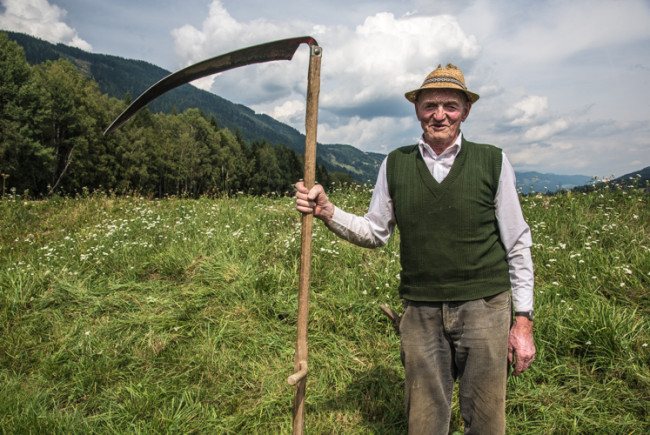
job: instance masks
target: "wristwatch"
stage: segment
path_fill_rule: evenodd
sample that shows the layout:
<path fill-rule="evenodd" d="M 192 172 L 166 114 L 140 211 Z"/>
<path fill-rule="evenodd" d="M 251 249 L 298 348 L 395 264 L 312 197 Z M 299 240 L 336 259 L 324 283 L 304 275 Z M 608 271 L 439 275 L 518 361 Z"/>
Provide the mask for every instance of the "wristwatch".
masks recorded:
<path fill-rule="evenodd" d="M 526 317 L 528 320 L 533 321 L 534 321 L 534 311 L 532 310 L 528 311 L 517 311 L 515 312 L 515 316 Z"/>

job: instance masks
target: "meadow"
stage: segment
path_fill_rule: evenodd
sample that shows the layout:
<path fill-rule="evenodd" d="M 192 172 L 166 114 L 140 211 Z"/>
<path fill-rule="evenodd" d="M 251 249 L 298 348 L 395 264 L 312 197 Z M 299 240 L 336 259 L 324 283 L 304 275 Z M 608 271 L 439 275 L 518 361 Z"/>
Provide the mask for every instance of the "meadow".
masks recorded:
<path fill-rule="evenodd" d="M 293 390 L 285 380 L 292 374 L 296 331 L 300 221 L 291 198 L 281 196 L 156 199 L 100 193 L 35 201 L 10 192 L 0 200 L 0 433 L 109 433 L 291 433 Z M 524 376 L 509 379 L 507 412 L 508 434 L 644 434 L 650 432 L 650 300 L 650 210 L 647 189 L 603 185 L 589 192 L 521 196 L 522 208 L 534 235 L 536 362 Z M 310 434 L 405 434 L 399 338 L 378 307 L 383 303 L 402 311 L 396 289 L 399 275 L 398 233 L 382 249 L 366 250 L 337 239 L 319 222 L 315 222 L 309 328 L 309 368 L 305 425 Z M 372 191 L 364 186 L 344 186 L 331 190 L 331 199 L 343 209 L 364 214 Z M 452 419 L 452 432 L 463 430 L 456 402 Z"/>

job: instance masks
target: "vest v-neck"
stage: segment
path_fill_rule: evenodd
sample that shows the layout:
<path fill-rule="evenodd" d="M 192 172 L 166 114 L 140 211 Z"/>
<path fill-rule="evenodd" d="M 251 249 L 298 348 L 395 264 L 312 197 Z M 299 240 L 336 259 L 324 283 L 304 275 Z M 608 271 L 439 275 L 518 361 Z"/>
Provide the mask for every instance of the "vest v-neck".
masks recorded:
<path fill-rule="evenodd" d="M 467 146 L 462 146 L 449 172 L 442 182 L 438 182 L 431 173 L 424 160 L 419 149 L 415 152 L 416 164 L 418 173 L 424 184 L 435 197 L 438 198 L 443 195 L 459 176 L 464 165 Z"/>

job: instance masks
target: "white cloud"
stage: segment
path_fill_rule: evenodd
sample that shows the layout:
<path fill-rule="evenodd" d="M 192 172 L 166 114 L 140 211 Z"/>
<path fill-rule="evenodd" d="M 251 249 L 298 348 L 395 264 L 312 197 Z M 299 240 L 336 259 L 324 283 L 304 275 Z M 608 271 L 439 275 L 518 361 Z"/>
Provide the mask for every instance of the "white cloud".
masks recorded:
<path fill-rule="evenodd" d="M 538 141 L 545 140 L 561 132 L 566 131 L 569 127 L 569 122 L 564 119 L 559 119 L 547 123 L 529 128 L 524 134 L 523 139 L 528 142 L 533 142 Z"/>
<path fill-rule="evenodd" d="M 481 49 L 473 36 L 465 34 L 453 16 L 409 16 L 397 18 L 391 13 L 376 13 L 354 29 L 332 29 L 322 37 L 330 48 L 328 57 L 323 59 L 325 79 L 329 82 L 329 92 L 323 97 L 323 104 L 334 109 L 342 108 L 371 106 L 378 101 L 389 99 L 402 101 L 404 92 L 420 85 L 426 75 L 438 65 L 454 57 L 459 62 L 475 60 Z"/>
<path fill-rule="evenodd" d="M 305 100 L 286 100 L 280 105 L 272 104 L 267 107 L 263 105 L 253 107 L 254 110 L 264 113 L 268 113 L 272 117 L 277 120 L 292 125 L 296 125 L 302 123 L 304 124 L 306 105 Z"/>
<path fill-rule="evenodd" d="M 503 88 L 494 83 L 489 83 L 491 84 L 486 84 L 481 86 L 476 89 L 478 89 L 478 93 L 483 99 L 501 94 L 503 92 Z"/>
<path fill-rule="evenodd" d="M 548 97 L 534 96 L 535 95 L 527 97 L 513 105 L 506 113 L 506 117 L 511 119 L 510 124 L 514 126 L 522 126 L 529 125 L 536 120 L 546 115 L 548 111 Z"/>
<path fill-rule="evenodd" d="M 5 9 L 4 13 L 0 17 L 0 27 L 6 30 L 29 34 L 53 43 L 61 43 L 88 51 L 92 51 L 92 46 L 78 35 L 76 31 L 68 26 L 63 20 L 67 12 L 63 9 L 44 0 L 0 0 Z"/>
<path fill-rule="evenodd" d="M 571 166 L 575 168 L 579 168 L 584 166 L 585 162 L 584 156 L 580 152 L 576 152 L 576 148 L 574 144 L 570 142 L 559 141 L 546 145 L 535 143 L 527 146 L 523 146 L 508 152 L 508 157 L 512 164 L 528 168 L 545 167 L 547 172 L 554 167 L 565 165 L 570 162 Z"/>
<path fill-rule="evenodd" d="M 646 0 L 628 0 L 622 1 L 600 0 L 549 0 L 542 2 L 529 2 L 524 5 L 512 0 L 476 0 L 467 6 L 461 17 L 468 28 L 474 28 L 480 38 L 490 38 L 490 44 L 486 47 L 492 55 L 502 58 L 516 58 L 517 62 L 539 64 L 567 59 L 584 50 L 591 50 L 644 39 L 650 37 L 650 11 Z"/>
<path fill-rule="evenodd" d="M 227 11 L 220 0 L 212 0 L 209 13 L 200 29 L 188 24 L 171 31 L 175 41 L 175 50 L 184 66 L 231 50 L 282 38 L 308 34 L 315 37 L 323 48 L 321 76 L 319 141 L 327 143 L 349 143 L 362 149 L 372 150 L 396 146 L 395 137 L 400 132 L 390 131 L 390 126 L 403 128 L 403 116 L 408 115 L 414 118 L 410 105 L 403 97 L 404 92 L 420 85 L 425 76 L 439 64 L 452 61 L 458 64 L 471 64 L 481 51 L 475 37 L 464 32 L 455 18 L 449 15 L 432 16 L 406 15 L 400 18 L 389 12 L 376 12 L 355 27 L 321 24 L 289 19 L 285 22 L 270 22 L 264 19 L 257 19 L 247 22 L 238 21 Z M 213 90 L 228 99 L 248 105 L 288 123 L 299 130 L 304 132 L 304 115 L 298 112 L 305 106 L 295 103 L 305 99 L 308 55 L 306 50 L 295 55 L 290 65 L 278 62 L 248 67 L 237 72 L 222 74 L 215 82 L 215 77 L 206 78 L 194 85 Z M 412 139 L 400 138 L 407 143 Z"/>
<path fill-rule="evenodd" d="M 175 42 L 175 51 L 184 66 L 218 55 L 224 54 L 233 50 L 273 40 L 309 33 L 312 29 L 298 23 L 276 24 L 260 18 L 247 23 L 241 23 L 235 20 L 225 8 L 220 0 L 213 0 L 209 8 L 209 12 L 200 29 L 188 24 L 172 30 L 172 35 Z M 259 79 L 255 83 L 245 80 L 238 82 L 226 79 L 226 89 L 235 86 L 235 90 L 243 90 L 242 94 L 249 94 L 258 87 Z M 192 83 L 205 90 L 210 90 L 215 80 L 215 76 L 210 76 Z M 237 74 L 241 77 L 249 77 L 248 70 Z"/>
<path fill-rule="evenodd" d="M 504 126 L 519 127 L 523 128 L 523 134 L 518 135 L 517 140 L 529 143 L 547 140 L 557 134 L 567 130 L 570 126 L 569 121 L 562 117 L 553 116 L 550 112 L 548 98 L 535 95 L 531 95 L 523 98 L 506 110 L 504 115 L 498 122 Z"/>
<path fill-rule="evenodd" d="M 417 131 L 415 117 L 377 117 L 370 119 L 363 119 L 357 116 L 353 116 L 340 125 L 327 124 L 319 124 L 318 136 L 321 143 L 364 144 L 358 148 L 367 151 L 383 153 L 387 153 L 398 146 L 416 142 L 418 135 L 412 134 Z M 401 137 L 401 142 L 395 142 L 395 137 Z"/>
<path fill-rule="evenodd" d="M 612 125 L 602 126 L 599 121 L 583 123 L 568 122 L 567 128 L 561 132 L 535 142 L 525 142 L 522 137 L 501 135 L 507 139 L 507 144 L 504 148 L 509 158 L 516 170 L 533 170 L 545 172 L 606 176 L 614 174 L 618 176 L 640 169 L 649 164 L 648 158 L 650 146 L 646 138 L 650 136 L 650 127 L 645 123 L 625 123 L 613 122 Z M 558 120 L 558 128 L 563 127 Z"/>

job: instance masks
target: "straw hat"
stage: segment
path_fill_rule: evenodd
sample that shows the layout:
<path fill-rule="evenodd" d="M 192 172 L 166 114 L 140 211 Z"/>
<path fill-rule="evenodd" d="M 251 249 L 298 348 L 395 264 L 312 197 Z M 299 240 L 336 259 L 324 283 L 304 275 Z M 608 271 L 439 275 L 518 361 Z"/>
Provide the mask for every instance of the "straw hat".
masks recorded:
<path fill-rule="evenodd" d="M 406 93 L 405 96 L 410 102 L 415 103 L 419 92 L 425 89 L 456 89 L 465 93 L 472 104 L 479 99 L 479 95 L 469 91 L 466 87 L 464 77 L 462 71 L 457 67 L 450 63 L 448 63 L 446 67 L 439 66 L 427 76 L 420 88 Z"/>

